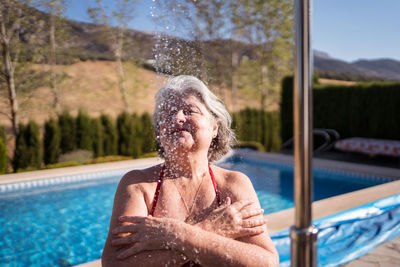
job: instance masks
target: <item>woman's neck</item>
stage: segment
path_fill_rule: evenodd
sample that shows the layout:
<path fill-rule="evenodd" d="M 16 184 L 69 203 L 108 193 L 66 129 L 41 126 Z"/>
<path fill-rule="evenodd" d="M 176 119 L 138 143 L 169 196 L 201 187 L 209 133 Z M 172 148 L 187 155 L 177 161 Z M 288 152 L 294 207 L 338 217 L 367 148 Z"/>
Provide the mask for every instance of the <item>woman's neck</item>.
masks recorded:
<path fill-rule="evenodd" d="M 208 173 L 208 160 L 207 155 L 170 155 L 165 158 L 166 176 L 178 178 L 178 177 L 182 177 L 192 179 L 190 178 L 196 179 L 201 178 Z"/>

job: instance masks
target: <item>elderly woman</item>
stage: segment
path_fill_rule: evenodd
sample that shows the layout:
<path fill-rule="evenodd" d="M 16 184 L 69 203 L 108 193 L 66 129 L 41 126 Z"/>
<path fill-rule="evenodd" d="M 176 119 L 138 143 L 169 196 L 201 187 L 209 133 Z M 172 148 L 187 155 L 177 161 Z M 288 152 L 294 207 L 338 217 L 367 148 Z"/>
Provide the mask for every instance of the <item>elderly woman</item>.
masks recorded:
<path fill-rule="evenodd" d="M 115 196 L 109 234 L 103 251 L 102 260 L 103 266 L 221 266 L 227 265 L 254 266 L 277 266 L 279 261 L 277 252 L 268 234 L 258 199 L 251 182 L 247 176 L 239 172 L 230 171 L 209 164 L 219 159 L 229 151 L 235 135 L 230 128 L 231 117 L 221 102 L 200 80 L 191 76 L 179 76 L 170 80 L 156 95 L 156 107 L 153 117 L 154 128 L 160 148 L 160 156 L 165 159 L 165 163 L 142 170 L 135 170 L 128 173 L 121 180 Z"/>

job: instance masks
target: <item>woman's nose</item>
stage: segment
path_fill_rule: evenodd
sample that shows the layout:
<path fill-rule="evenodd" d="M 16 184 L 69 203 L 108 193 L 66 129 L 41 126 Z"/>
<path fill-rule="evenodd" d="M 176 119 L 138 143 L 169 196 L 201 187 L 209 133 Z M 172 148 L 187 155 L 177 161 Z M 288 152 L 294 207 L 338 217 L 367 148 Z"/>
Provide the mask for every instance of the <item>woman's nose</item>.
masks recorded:
<path fill-rule="evenodd" d="M 178 110 L 178 112 L 176 114 L 176 122 L 178 123 L 182 123 L 186 121 L 186 117 L 183 111 L 184 110 Z"/>

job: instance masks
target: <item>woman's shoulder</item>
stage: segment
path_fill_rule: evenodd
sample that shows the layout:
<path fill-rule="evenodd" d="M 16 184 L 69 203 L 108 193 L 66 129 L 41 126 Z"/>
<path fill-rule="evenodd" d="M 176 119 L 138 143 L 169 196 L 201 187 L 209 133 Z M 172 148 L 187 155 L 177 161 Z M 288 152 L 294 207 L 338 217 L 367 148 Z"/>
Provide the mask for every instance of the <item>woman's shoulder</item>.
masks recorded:
<path fill-rule="evenodd" d="M 148 168 L 132 170 L 126 173 L 121 179 L 119 183 L 120 188 L 121 186 L 129 188 L 145 188 L 157 182 L 162 166 L 161 164 L 153 166 L 152 166 Z"/>
<path fill-rule="evenodd" d="M 215 178 L 219 184 L 226 186 L 232 186 L 251 185 L 251 181 L 247 175 L 243 173 L 238 171 L 234 171 L 226 169 L 214 165 L 213 164 L 212 169 L 215 174 Z"/>
<path fill-rule="evenodd" d="M 213 167 L 213 171 L 215 168 L 215 177 L 217 181 L 218 186 L 223 198 L 230 197 L 234 201 L 249 199 L 256 201 L 257 197 L 254 188 L 250 179 L 248 176 L 241 172 L 228 170 L 218 167 Z"/>

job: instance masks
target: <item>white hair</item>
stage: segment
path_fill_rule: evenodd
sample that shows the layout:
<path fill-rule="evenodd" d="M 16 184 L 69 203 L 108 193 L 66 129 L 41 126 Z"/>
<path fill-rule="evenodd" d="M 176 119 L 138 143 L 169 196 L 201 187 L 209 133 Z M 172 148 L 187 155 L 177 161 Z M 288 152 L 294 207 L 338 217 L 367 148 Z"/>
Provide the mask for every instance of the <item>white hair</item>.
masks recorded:
<path fill-rule="evenodd" d="M 171 96 L 175 96 L 194 95 L 202 102 L 211 114 L 218 126 L 218 133 L 211 143 L 208 153 L 208 159 L 212 162 L 220 159 L 224 155 L 230 151 L 235 141 L 235 135 L 231 128 L 232 119 L 229 113 L 220 99 L 211 91 L 207 87 L 202 81 L 193 76 L 185 75 L 180 75 L 169 80 L 165 86 L 160 89 L 155 96 L 156 107 L 155 108 L 152 119 L 156 137 L 157 137 L 157 142 L 160 148 L 159 150 L 159 154 L 163 159 L 165 156 L 164 151 L 159 140 L 160 130 L 161 112 L 162 108 Z"/>

